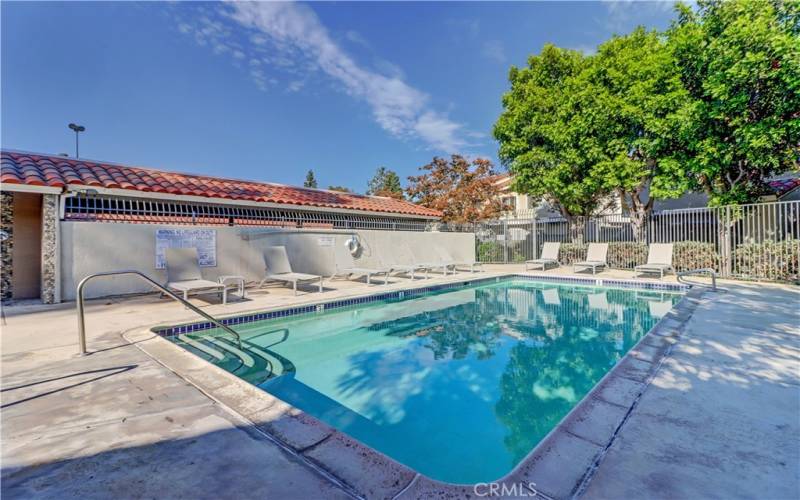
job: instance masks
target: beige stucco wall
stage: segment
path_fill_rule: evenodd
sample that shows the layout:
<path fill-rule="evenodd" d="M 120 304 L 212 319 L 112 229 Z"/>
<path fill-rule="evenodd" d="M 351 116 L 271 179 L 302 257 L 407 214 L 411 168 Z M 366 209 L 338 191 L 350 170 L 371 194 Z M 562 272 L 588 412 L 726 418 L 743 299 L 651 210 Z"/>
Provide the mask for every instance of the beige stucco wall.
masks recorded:
<path fill-rule="evenodd" d="M 473 260 L 475 250 L 474 233 L 413 232 L 361 230 L 352 231 L 253 229 L 238 227 L 208 226 L 217 231 L 217 267 L 202 267 L 203 277 L 214 280 L 221 275 L 243 275 L 249 280 L 261 280 L 264 268 L 262 253 L 264 247 L 272 245 L 285 245 L 294 270 L 327 276 L 334 274 L 333 246 L 320 246 L 320 237 L 334 235 L 336 245 L 342 245 L 355 232 L 365 248 L 359 259 L 359 265 L 378 266 L 381 259 L 385 263 L 408 263 L 414 260 L 408 253 L 407 247 L 413 248 L 417 260 L 437 261 L 441 260 L 431 246 L 433 242 L 447 249 L 455 259 Z M 177 226 L 142 224 L 75 222 L 61 222 L 61 279 L 63 300 L 74 300 L 76 287 L 81 278 L 97 272 L 126 269 L 139 270 L 162 283 L 166 278 L 164 271 L 155 269 L 155 234 L 157 229 Z M 121 276 L 98 279 L 87 286 L 86 297 L 95 297 L 149 291 L 148 286 L 138 278 Z M 181 226 L 196 229 L 204 226 Z"/>

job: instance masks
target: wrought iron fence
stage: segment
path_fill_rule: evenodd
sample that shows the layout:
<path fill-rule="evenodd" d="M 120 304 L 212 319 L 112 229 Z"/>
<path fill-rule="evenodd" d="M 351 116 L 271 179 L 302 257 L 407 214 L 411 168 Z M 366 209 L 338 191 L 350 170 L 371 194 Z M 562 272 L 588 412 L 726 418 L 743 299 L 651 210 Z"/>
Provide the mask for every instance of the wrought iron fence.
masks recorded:
<path fill-rule="evenodd" d="M 365 229 L 411 231 L 464 231 L 466 227 L 443 224 L 434 220 L 417 219 L 399 214 L 377 215 L 328 211 L 316 211 L 240 205 L 205 203 L 89 194 L 81 193 L 75 196 L 64 198 L 63 219 L 70 221 L 117 222 L 144 224 L 258 226 L 290 228 L 337 229 Z"/>
<path fill-rule="evenodd" d="M 629 269 L 646 262 L 648 243 L 674 243 L 673 263 L 678 271 L 712 267 L 722 276 L 756 280 L 798 281 L 800 253 L 800 201 L 791 201 L 734 206 L 663 211 L 651 214 L 638 230 L 629 216 L 610 215 L 569 222 L 562 218 L 504 219 L 471 224 L 448 224 L 437 221 L 406 218 L 402 214 L 381 216 L 230 205 L 178 202 L 81 194 L 64 200 L 63 219 L 75 221 L 258 226 L 330 229 L 371 229 L 397 231 L 474 232 L 476 236 L 476 259 L 486 263 L 517 263 L 538 257 L 544 241 L 562 241 L 560 256 L 563 265 L 584 259 L 589 242 L 609 242 L 609 265 L 614 268 Z"/>
<path fill-rule="evenodd" d="M 476 255 L 480 261 L 488 263 L 512 263 L 537 258 L 544 242 L 562 241 L 560 259 L 564 265 L 584 258 L 589 242 L 609 243 L 609 265 L 614 268 L 629 269 L 646 262 L 648 243 L 674 243 L 673 263 L 677 271 L 712 267 L 722 276 L 757 280 L 798 281 L 800 254 L 800 200 L 746 205 L 664 211 L 650 214 L 638 232 L 630 217 L 620 215 L 611 215 L 570 222 L 560 218 L 492 221 L 476 225 Z"/>

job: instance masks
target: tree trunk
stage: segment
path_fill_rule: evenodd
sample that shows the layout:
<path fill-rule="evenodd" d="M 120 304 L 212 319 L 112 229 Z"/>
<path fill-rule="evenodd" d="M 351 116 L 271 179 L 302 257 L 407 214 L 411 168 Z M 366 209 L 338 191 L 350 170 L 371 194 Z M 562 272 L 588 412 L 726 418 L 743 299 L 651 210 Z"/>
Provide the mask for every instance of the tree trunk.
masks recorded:
<path fill-rule="evenodd" d="M 636 211 L 632 211 L 630 216 L 634 239 L 637 243 L 646 243 L 646 227 L 649 211 L 644 209 L 641 205 Z"/>
<path fill-rule="evenodd" d="M 641 199 L 645 189 L 649 189 L 649 179 L 645 179 L 631 194 L 629 207 L 630 217 L 634 240 L 638 243 L 646 243 L 646 234 L 648 221 L 654 202 L 654 198 L 648 194 L 646 202 Z M 622 193 L 623 198 L 625 193 Z"/>
<path fill-rule="evenodd" d="M 567 219 L 569 227 L 569 233 L 570 241 L 575 244 L 583 244 L 585 240 L 584 235 L 584 231 L 586 223 L 586 218 L 582 216 L 568 216 Z"/>

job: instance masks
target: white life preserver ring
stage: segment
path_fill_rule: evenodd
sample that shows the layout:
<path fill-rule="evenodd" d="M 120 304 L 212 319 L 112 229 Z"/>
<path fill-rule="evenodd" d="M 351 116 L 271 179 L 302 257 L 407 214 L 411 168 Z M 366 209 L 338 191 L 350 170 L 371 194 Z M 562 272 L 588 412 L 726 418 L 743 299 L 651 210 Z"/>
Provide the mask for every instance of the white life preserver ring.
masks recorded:
<path fill-rule="evenodd" d="M 357 236 L 354 235 L 345 241 L 345 246 L 351 254 L 351 255 L 355 256 L 358 252 L 361 246 L 359 240 Z"/>

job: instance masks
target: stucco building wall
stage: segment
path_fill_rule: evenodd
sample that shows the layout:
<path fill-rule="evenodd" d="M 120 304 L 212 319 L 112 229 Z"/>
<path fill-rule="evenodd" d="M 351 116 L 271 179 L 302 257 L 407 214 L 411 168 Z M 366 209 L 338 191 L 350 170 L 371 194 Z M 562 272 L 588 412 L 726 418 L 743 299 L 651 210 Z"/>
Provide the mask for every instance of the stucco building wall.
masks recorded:
<path fill-rule="evenodd" d="M 264 275 L 263 251 L 266 246 L 281 245 L 286 247 L 294 271 L 330 276 L 335 272 L 333 245 L 342 245 L 355 233 L 364 247 L 356 263 L 363 267 L 381 267 L 385 264 L 410 263 L 414 261 L 442 261 L 433 245 L 443 247 L 457 260 L 474 260 L 475 242 L 474 233 L 416 232 L 368 230 L 339 231 L 333 230 L 273 229 L 253 229 L 241 227 L 206 226 L 216 231 L 217 267 L 202 267 L 203 277 L 215 281 L 220 275 L 240 275 L 251 281 L 261 280 Z M 61 292 L 62 300 L 74 300 L 77 283 L 84 277 L 97 272 L 125 269 L 139 270 L 161 282 L 166 281 L 166 272 L 155 268 L 155 234 L 158 229 L 182 227 L 151 224 L 60 222 Z M 148 286 L 136 277 L 122 277 L 100 278 L 87 286 L 86 296 L 90 297 L 145 292 L 149 290 Z M 187 228 L 196 229 L 204 226 L 182 226 Z"/>

